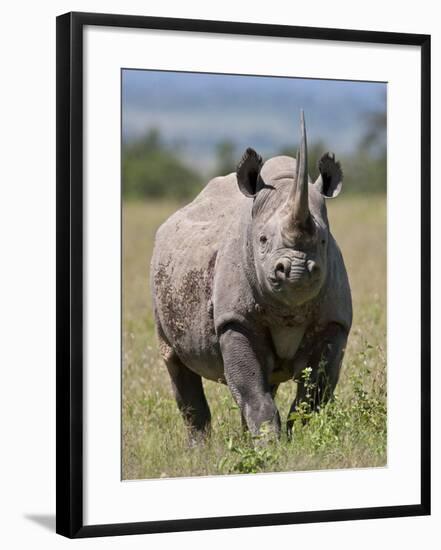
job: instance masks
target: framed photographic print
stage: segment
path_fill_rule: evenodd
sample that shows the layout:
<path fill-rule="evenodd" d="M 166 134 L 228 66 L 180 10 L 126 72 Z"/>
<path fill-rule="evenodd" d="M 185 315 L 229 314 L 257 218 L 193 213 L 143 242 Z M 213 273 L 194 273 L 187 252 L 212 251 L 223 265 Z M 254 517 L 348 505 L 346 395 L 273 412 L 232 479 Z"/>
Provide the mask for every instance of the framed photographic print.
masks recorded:
<path fill-rule="evenodd" d="M 57 532 L 68 538 L 422 515 L 430 512 L 430 37 L 425 35 L 70 12 L 57 18 Z"/>

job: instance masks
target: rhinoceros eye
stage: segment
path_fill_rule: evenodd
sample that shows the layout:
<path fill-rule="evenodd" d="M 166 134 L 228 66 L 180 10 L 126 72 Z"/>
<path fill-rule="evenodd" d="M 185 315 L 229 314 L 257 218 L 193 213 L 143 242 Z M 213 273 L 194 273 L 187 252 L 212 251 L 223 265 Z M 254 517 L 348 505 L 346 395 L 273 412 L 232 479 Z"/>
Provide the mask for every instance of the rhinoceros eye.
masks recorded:
<path fill-rule="evenodd" d="M 262 244 L 266 244 L 267 240 L 267 237 L 265 235 L 261 235 L 259 241 L 260 239 L 260 243 Z"/>

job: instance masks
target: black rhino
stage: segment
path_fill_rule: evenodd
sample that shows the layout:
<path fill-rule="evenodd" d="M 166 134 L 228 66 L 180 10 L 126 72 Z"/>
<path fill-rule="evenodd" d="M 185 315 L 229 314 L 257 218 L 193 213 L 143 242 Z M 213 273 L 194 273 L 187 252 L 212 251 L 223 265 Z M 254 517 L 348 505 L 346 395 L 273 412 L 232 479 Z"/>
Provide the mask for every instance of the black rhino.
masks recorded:
<path fill-rule="evenodd" d="M 264 423 L 278 434 L 281 428 L 280 417 L 273 398 L 279 384 L 294 379 L 299 383 L 291 411 L 307 396 L 301 373 L 307 367 L 311 368 L 310 381 L 315 388 L 310 398 L 314 409 L 330 399 L 336 386 L 352 319 L 351 291 L 341 252 L 330 231 L 325 199 L 339 194 L 342 184 L 342 171 L 334 156 L 326 152 L 319 162 L 319 177 L 313 184 L 308 177 L 306 132 L 303 112 L 301 116 L 301 139 L 297 160 L 287 156 L 274 157 L 263 163 L 261 158 L 251 147 L 246 150 L 235 173 L 212 179 L 194 200 L 167 219 L 156 233 L 151 268 L 151 288 L 160 352 L 168 369 L 177 403 L 193 437 L 205 434 L 210 427 L 210 412 L 203 390 L 202 377 L 227 384 L 242 413 L 242 420 L 252 434 L 259 434 Z"/>

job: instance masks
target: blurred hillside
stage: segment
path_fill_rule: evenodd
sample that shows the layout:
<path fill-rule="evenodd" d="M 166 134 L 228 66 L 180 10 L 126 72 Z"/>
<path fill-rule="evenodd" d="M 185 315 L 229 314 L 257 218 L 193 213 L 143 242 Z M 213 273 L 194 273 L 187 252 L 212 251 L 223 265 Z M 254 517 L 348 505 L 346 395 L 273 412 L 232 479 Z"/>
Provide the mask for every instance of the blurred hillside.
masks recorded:
<path fill-rule="evenodd" d="M 243 152 L 231 141 L 225 140 L 218 143 L 215 148 L 216 164 L 211 174 L 202 173 L 194 166 L 189 166 L 179 152 L 179 148 L 169 146 L 164 143 L 158 129 L 153 129 L 146 136 L 123 146 L 122 161 L 123 194 L 125 199 L 157 198 L 165 197 L 179 200 L 193 198 L 212 177 L 227 174 L 235 170 L 236 165 Z M 385 144 L 380 145 L 385 131 L 386 117 L 370 116 L 366 132 L 354 153 L 338 157 L 342 164 L 345 181 L 344 193 L 371 193 L 386 192 L 387 165 Z M 317 164 L 321 155 L 329 149 L 321 142 L 308 144 L 309 172 L 314 181 L 318 175 Z M 296 148 L 287 146 L 281 149 L 277 154 L 296 156 Z"/>
<path fill-rule="evenodd" d="M 126 70 L 123 75 L 122 120 L 122 162 L 123 196 L 128 199 L 170 197 L 183 200 L 193 197 L 212 177 L 229 173 L 234 170 L 246 147 L 253 146 L 265 159 L 281 154 L 296 156 L 299 109 L 304 108 L 307 122 L 309 159 L 309 171 L 313 181 L 317 176 L 317 160 L 325 151 L 333 151 L 341 162 L 345 177 L 345 193 L 386 192 L 386 84 L 283 78 L 237 76 Z"/>

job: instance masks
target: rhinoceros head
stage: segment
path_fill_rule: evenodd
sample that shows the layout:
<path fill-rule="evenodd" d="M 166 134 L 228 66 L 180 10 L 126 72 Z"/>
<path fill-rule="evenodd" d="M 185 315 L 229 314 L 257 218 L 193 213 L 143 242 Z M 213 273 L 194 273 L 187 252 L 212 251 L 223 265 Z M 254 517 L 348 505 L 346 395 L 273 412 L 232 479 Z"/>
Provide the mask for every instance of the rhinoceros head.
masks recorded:
<path fill-rule="evenodd" d="M 308 174 L 306 129 L 302 110 L 301 115 L 301 138 L 297 159 L 285 156 L 275 157 L 263 163 L 261 157 L 252 149 L 247 149 L 237 168 L 237 179 L 239 188 L 243 194 L 253 199 L 252 217 L 248 230 L 248 244 L 261 294 L 289 306 L 301 305 L 317 296 L 326 278 L 328 249 L 329 227 L 324 197 L 332 198 L 338 195 L 342 185 L 342 173 L 340 165 L 330 153 L 323 155 L 319 163 L 320 175 L 315 183 L 310 182 Z"/>

